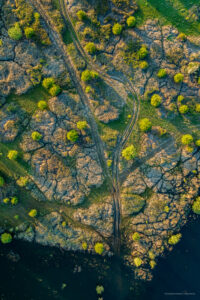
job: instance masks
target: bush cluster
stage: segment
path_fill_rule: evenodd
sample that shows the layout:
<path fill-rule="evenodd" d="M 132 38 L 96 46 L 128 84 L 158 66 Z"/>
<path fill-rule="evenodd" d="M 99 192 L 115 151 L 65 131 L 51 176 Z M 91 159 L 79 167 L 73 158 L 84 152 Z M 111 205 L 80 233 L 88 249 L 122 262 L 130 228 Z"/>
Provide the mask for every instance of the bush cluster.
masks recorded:
<path fill-rule="evenodd" d="M 159 78 L 163 78 L 167 76 L 167 71 L 164 69 L 160 69 L 157 74 L 158 79 Z"/>
<path fill-rule="evenodd" d="M 112 31 L 114 35 L 120 35 L 122 31 L 122 25 L 118 23 L 114 24 L 114 26 L 112 27 Z"/>
<path fill-rule="evenodd" d="M 16 24 L 12 27 L 8 29 L 8 34 L 11 39 L 18 40 L 22 38 L 22 31 L 20 27 L 19 23 L 14 23 Z"/>
<path fill-rule="evenodd" d="M 11 242 L 12 241 L 12 237 L 10 233 L 4 233 L 2 234 L 1 235 L 1 241 L 3 244 L 7 244 Z"/>
<path fill-rule="evenodd" d="M 72 142 L 76 142 L 78 140 L 79 136 L 77 131 L 73 129 L 71 130 L 67 133 L 67 139 Z"/>
<path fill-rule="evenodd" d="M 14 150 L 10 150 L 8 153 L 7 157 L 11 160 L 16 160 L 18 156 L 18 151 Z"/>
<path fill-rule="evenodd" d="M 173 245 L 177 244 L 180 240 L 182 236 L 180 233 L 179 234 L 173 235 L 168 239 L 168 243 L 169 245 Z"/>
<path fill-rule="evenodd" d="M 29 216 L 33 218 L 37 216 L 37 210 L 35 209 L 34 209 L 30 210 L 30 212 L 28 214 Z"/>
<path fill-rule="evenodd" d="M 32 132 L 31 136 L 34 141 L 38 141 L 41 140 L 42 136 L 42 134 L 38 133 L 40 132 L 35 131 L 33 132 Z"/>
<path fill-rule="evenodd" d="M 146 132 L 150 131 L 152 127 L 152 125 L 151 121 L 147 118 L 144 118 L 140 120 L 139 123 L 139 127 L 141 131 Z"/>
<path fill-rule="evenodd" d="M 129 146 L 124 149 L 123 149 L 122 153 L 122 157 L 126 159 L 128 161 L 135 158 L 135 157 L 137 153 L 136 148 L 135 149 L 134 145 L 131 145 Z"/>
<path fill-rule="evenodd" d="M 192 135 L 188 134 L 186 134 L 182 136 L 181 141 L 183 145 L 189 145 L 193 143 L 193 139 Z"/>
<path fill-rule="evenodd" d="M 100 255 L 104 252 L 104 248 L 103 243 L 96 243 L 94 249 L 96 253 Z"/>
<path fill-rule="evenodd" d="M 94 43 L 92 42 L 88 42 L 86 46 L 85 45 L 85 49 L 90 55 L 91 53 L 91 55 L 96 53 L 97 51 L 97 49 Z"/>
<path fill-rule="evenodd" d="M 184 78 L 184 75 L 180 73 L 176 74 L 174 77 L 174 81 L 175 83 L 179 83 L 183 82 Z"/>
<path fill-rule="evenodd" d="M 61 89 L 59 85 L 55 84 L 55 82 L 54 78 L 50 77 L 49 78 L 45 78 L 42 83 L 42 86 L 46 89 L 47 89 L 51 96 L 55 97 L 56 96 L 61 92 Z"/>
<path fill-rule="evenodd" d="M 179 110 L 180 113 L 182 114 L 186 114 L 189 110 L 189 109 L 188 105 L 180 105 Z"/>
<path fill-rule="evenodd" d="M 133 16 L 129 16 L 131 17 L 128 17 L 126 22 L 129 28 L 130 27 L 134 27 L 136 24 L 136 18 Z"/>
<path fill-rule="evenodd" d="M 200 214 L 200 197 L 197 197 L 195 201 L 193 202 L 192 209 L 195 214 Z"/>
<path fill-rule="evenodd" d="M 158 94 L 154 94 L 151 98 L 151 105 L 155 107 L 161 106 L 160 105 L 162 101 L 162 99 Z"/>
<path fill-rule="evenodd" d="M 85 82 L 92 81 L 90 80 L 97 79 L 99 75 L 98 74 L 97 72 L 93 71 L 91 71 L 87 69 L 88 70 L 83 71 L 81 75 L 81 80 Z"/>

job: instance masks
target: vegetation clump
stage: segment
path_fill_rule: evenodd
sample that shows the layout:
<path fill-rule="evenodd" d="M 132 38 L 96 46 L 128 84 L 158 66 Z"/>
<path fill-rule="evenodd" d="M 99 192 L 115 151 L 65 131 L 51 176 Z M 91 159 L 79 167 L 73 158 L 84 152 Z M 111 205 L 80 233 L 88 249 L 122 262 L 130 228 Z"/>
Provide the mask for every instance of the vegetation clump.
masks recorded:
<path fill-rule="evenodd" d="M 8 159 L 12 160 L 16 160 L 18 157 L 18 151 L 14 150 L 10 150 L 8 153 L 7 158 L 8 156 Z"/>
<path fill-rule="evenodd" d="M 184 135 L 183 135 L 181 139 L 182 144 L 185 145 L 189 145 L 193 143 L 193 139 L 192 135 L 188 134 Z"/>
<path fill-rule="evenodd" d="M 94 249 L 96 253 L 100 255 L 104 252 L 104 248 L 103 243 L 98 243 L 100 242 L 96 243 Z"/>
<path fill-rule="evenodd" d="M 28 177 L 21 177 L 16 181 L 19 186 L 21 187 L 25 187 L 27 184 L 29 180 Z"/>
<path fill-rule="evenodd" d="M 180 233 L 179 234 L 173 235 L 168 239 L 168 243 L 169 245 L 173 245 L 177 244 L 180 240 L 182 236 Z"/>
<path fill-rule="evenodd" d="M 50 77 L 46 78 L 45 78 L 42 83 L 42 86 L 46 89 L 47 89 L 50 95 L 54 97 L 58 95 L 61 91 L 61 89 L 59 85 L 55 84 L 55 82 L 54 78 Z"/>
<path fill-rule="evenodd" d="M 135 158 L 136 154 L 137 154 L 136 149 L 134 146 L 135 145 L 131 145 L 127 147 L 122 151 L 122 157 L 126 159 L 128 161 Z"/>
<path fill-rule="evenodd" d="M 22 38 L 22 31 L 20 27 L 19 23 L 14 23 L 16 24 L 12 27 L 8 29 L 8 34 L 11 39 L 18 40 Z"/>
<path fill-rule="evenodd" d="M 2 234 L 1 235 L 1 241 L 3 244 L 7 244 L 11 242 L 12 241 L 12 237 L 10 233 L 4 233 Z"/>
<path fill-rule="evenodd" d="M 142 46 L 138 51 L 137 54 L 139 59 L 142 59 L 146 58 L 147 54 L 148 56 L 148 51 L 146 46 Z"/>
<path fill-rule="evenodd" d="M 141 61 L 139 64 L 139 68 L 143 70 L 146 70 L 147 69 L 149 65 L 148 62 L 144 61 Z"/>
<path fill-rule="evenodd" d="M 129 28 L 130 27 L 134 27 L 136 24 L 136 18 L 133 16 L 129 16 L 131 17 L 128 17 L 126 22 Z"/>
<path fill-rule="evenodd" d="M 17 205 L 18 203 L 18 198 L 15 196 L 11 198 L 11 204 L 13 205 Z"/>
<path fill-rule="evenodd" d="M 200 197 L 197 197 L 195 201 L 193 202 L 192 209 L 195 214 L 200 214 Z"/>
<path fill-rule="evenodd" d="M 113 34 L 116 35 L 120 35 L 122 31 L 122 25 L 118 23 L 114 24 L 114 25 L 112 29 Z"/>
<path fill-rule="evenodd" d="M 167 75 L 167 71 L 164 69 L 160 69 L 157 74 L 157 77 L 160 78 L 165 78 Z"/>
<path fill-rule="evenodd" d="M 183 95 L 179 95 L 177 98 L 177 100 L 180 104 L 184 99 L 184 96 Z"/>
<path fill-rule="evenodd" d="M 88 246 L 86 242 L 83 242 L 82 244 L 82 248 L 85 252 L 87 250 Z"/>
<path fill-rule="evenodd" d="M 96 287 L 96 291 L 98 295 L 101 295 L 104 291 L 104 287 L 99 285 Z"/>
<path fill-rule="evenodd" d="M 55 84 L 49 89 L 49 91 L 50 95 L 54 97 L 61 93 L 61 89 L 59 85 Z"/>
<path fill-rule="evenodd" d="M 29 216 L 33 218 L 37 216 L 37 210 L 35 209 L 34 209 L 30 210 L 30 212 L 28 214 Z"/>
<path fill-rule="evenodd" d="M 175 83 L 179 83 L 183 82 L 184 78 L 184 75 L 180 73 L 176 74 L 174 77 L 174 81 Z"/>
<path fill-rule="evenodd" d="M 150 131 L 152 127 L 152 125 L 151 121 L 147 118 L 144 118 L 140 120 L 139 123 L 139 127 L 141 131 L 146 132 Z"/>
<path fill-rule="evenodd" d="M 160 105 L 162 101 L 162 99 L 158 94 L 154 94 L 151 98 L 151 105 L 155 107 L 161 106 Z"/>
<path fill-rule="evenodd" d="M 93 79 L 97 79 L 99 75 L 98 74 L 97 72 L 88 70 L 86 70 L 82 72 L 81 76 L 81 80 L 85 82 L 91 81 Z"/>
<path fill-rule="evenodd" d="M 10 201 L 10 199 L 8 198 L 4 198 L 3 201 L 4 204 L 8 204 Z"/>
<path fill-rule="evenodd" d="M 31 136 L 34 141 L 38 141 L 41 140 L 42 136 L 42 134 L 38 133 L 40 132 L 35 131 L 33 132 L 32 132 Z"/>
<path fill-rule="evenodd" d="M 180 113 L 182 114 L 186 114 L 189 110 L 189 109 L 188 105 L 180 105 L 179 110 Z"/>
<path fill-rule="evenodd" d="M 82 21 L 87 19 L 87 15 L 85 11 L 81 10 L 79 10 L 76 15 L 77 15 L 78 20 Z"/>
<path fill-rule="evenodd" d="M 76 142 L 78 140 L 79 136 L 77 131 L 73 129 L 71 130 L 67 133 L 67 139 L 72 142 Z"/>
<path fill-rule="evenodd" d="M 177 38 L 182 41 L 186 41 L 187 39 L 187 38 L 186 34 L 182 33 L 180 33 Z"/>
<path fill-rule="evenodd" d="M 195 109 L 196 112 L 200 113 L 200 104 L 196 104 Z"/>

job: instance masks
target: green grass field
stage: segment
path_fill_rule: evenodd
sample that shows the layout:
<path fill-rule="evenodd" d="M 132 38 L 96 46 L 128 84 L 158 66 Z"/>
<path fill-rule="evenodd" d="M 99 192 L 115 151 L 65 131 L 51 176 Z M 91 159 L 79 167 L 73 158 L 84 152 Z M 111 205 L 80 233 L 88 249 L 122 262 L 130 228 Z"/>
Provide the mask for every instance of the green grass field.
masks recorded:
<path fill-rule="evenodd" d="M 188 10 L 192 7 L 199 4 L 199 0 L 136 0 L 137 4 L 138 4 L 139 8 L 138 12 L 136 13 L 138 24 L 141 24 L 148 19 L 158 18 L 162 24 L 170 24 L 174 26 L 181 32 L 183 32 L 189 35 L 196 35 L 200 34 L 200 21 L 195 20 L 195 16 Z"/>

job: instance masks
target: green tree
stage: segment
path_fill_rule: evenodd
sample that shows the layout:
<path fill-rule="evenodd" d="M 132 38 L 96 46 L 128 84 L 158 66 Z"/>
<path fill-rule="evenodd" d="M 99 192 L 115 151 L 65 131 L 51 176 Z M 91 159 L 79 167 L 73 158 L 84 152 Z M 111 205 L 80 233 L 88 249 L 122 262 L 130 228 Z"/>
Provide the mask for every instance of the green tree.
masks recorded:
<path fill-rule="evenodd" d="M 177 38 L 182 41 L 186 41 L 187 39 L 187 38 L 186 34 L 182 33 L 180 33 Z"/>
<path fill-rule="evenodd" d="M 26 27 L 24 30 L 24 31 L 26 38 L 30 39 L 34 36 L 35 32 L 33 28 L 31 27 Z"/>
<path fill-rule="evenodd" d="M 184 78 L 184 75 L 180 73 L 176 74 L 174 77 L 174 81 L 175 83 L 179 83 L 183 82 Z"/>
<path fill-rule="evenodd" d="M 19 23 L 14 23 L 16 24 L 12 27 L 8 29 L 8 34 L 11 39 L 18 40 L 22 38 L 22 31 L 20 27 Z"/>
<path fill-rule="evenodd" d="M 0 187 L 4 187 L 3 186 L 5 183 L 5 181 L 3 177 L 1 175 L 0 177 Z"/>
<path fill-rule="evenodd" d="M 3 201 L 4 204 L 8 204 L 10 201 L 10 199 L 8 198 L 4 198 Z"/>
<path fill-rule="evenodd" d="M 35 131 L 33 132 L 32 132 L 31 136 L 34 141 L 38 141 L 41 140 L 42 136 L 42 134 L 38 133 L 40 132 Z"/>
<path fill-rule="evenodd" d="M 161 106 L 160 105 L 162 101 L 162 99 L 158 94 L 154 94 L 151 98 L 151 105 L 155 107 Z"/>
<path fill-rule="evenodd" d="M 98 243 L 100 242 L 96 243 L 94 248 L 96 253 L 100 255 L 104 252 L 104 248 L 103 243 Z"/>
<path fill-rule="evenodd" d="M 195 201 L 193 202 L 192 209 L 195 214 L 200 214 L 200 197 L 197 197 Z"/>
<path fill-rule="evenodd" d="M 148 62 L 144 61 L 141 61 L 139 64 L 139 68 L 143 70 L 146 70 L 147 69 L 149 65 Z"/>
<path fill-rule="evenodd" d="M 193 139 L 192 135 L 188 134 L 184 135 L 183 135 L 181 139 L 182 144 L 185 145 L 189 145 L 193 143 Z"/>
<path fill-rule="evenodd" d="M 90 55 L 91 53 L 91 55 L 96 53 L 97 49 L 94 43 L 92 42 L 88 42 L 86 46 L 85 45 L 85 49 Z"/>
<path fill-rule="evenodd" d="M 77 131 L 73 129 L 71 130 L 67 133 L 67 139 L 72 142 L 76 142 L 78 140 L 79 136 Z"/>
<path fill-rule="evenodd" d="M 139 127 L 141 131 L 146 132 L 150 131 L 152 127 L 152 125 L 151 121 L 147 118 L 144 118 L 140 120 L 139 123 Z"/>
<path fill-rule="evenodd" d="M 87 250 L 88 246 L 86 242 L 83 242 L 82 244 L 82 248 L 85 252 Z"/>
<path fill-rule="evenodd" d="M 158 79 L 159 78 L 163 78 L 167 76 L 167 71 L 164 69 L 160 69 L 157 74 Z"/>
<path fill-rule="evenodd" d="M 195 109 L 196 112 L 200 113 L 200 104 L 196 104 Z"/>
<path fill-rule="evenodd" d="M 122 25 L 118 23 L 114 24 L 114 26 L 112 27 L 112 31 L 114 35 L 120 35 L 122 31 Z"/>
<path fill-rule="evenodd" d="M 85 82 L 91 81 L 93 79 L 97 79 L 98 77 L 98 73 L 94 71 L 91 71 L 87 69 L 88 70 L 84 70 L 81 75 L 81 80 Z"/>
<path fill-rule="evenodd" d="M 87 15 L 85 11 L 81 10 L 80 9 L 77 13 L 78 20 L 82 21 L 87 19 Z"/>
<path fill-rule="evenodd" d="M 138 232 L 134 232 L 134 234 L 132 236 L 133 241 L 139 241 L 140 239 L 140 234 Z"/>
<path fill-rule="evenodd" d="M 10 243 L 12 241 L 12 237 L 10 233 L 5 233 L 1 234 L 1 242 L 4 244 Z"/>
<path fill-rule="evenodd" d="M 8 153 L 7 157 L 11 160 L 16 160 L 18 156 L 18 151 L 14 150 L 10 150 Z"/>
<path fill-rule="evenodd" d="M 61 93 L 61 89 L 59 85 L 53 84 L 53 85 L 49 90 L 50 95 L 54 97 Z"/>
<path fill-rule="evenodd" d="M 179 234 L 173 235 L 168 239 L 168 243 L 169 245 L 173 245 L 177 244 L 180 240 L 182 236 L 180 233 Z"/>
<path fill-rule="evenodd" d="M 134 27 L 136 24 L 136 18 L 133 16 L 129 16 L 131 17 L 128 17 L 126 22 L 129 28 L 130 27 Z"/>
<path fill-rule="evenodd" d="M 135 257 L 134 259 L 134 263 L 136 267 L 140 267 L 143 263 L 142 259 L 138 257 Z"/>
<path fill-rule="evenodd" d="M 42 84 L 42 86 L 46 89 L 50 89 L 55 83 L 55 82 L 54 78 L 50 77 L 43 79 Z"/>
<path fill-rule="evenodd" d="M 77 127 L 79 130 L 83 130 L 87 128 L 88 126 L 88 125 L 87 121 L 78 121 L 77 123 Z"/>
<path fill-rule="evenodd" d="M 183 114 L 187 113 L 189 110 L 189 109 L 188 105 L 180 105 L 179 110 L 180 113 Z"/>
<path fill-rule="evenodd" d="M 122 151 L 122 157 L 126 159 L 126 160 L 130 160 L 135 158 L 136 154 L 137 154 L 136 149 L 134 146 L 135 145 L 131 145 L 127 147 Z"/>
<path fill-rule="evenodd" d="M 30 212 L 28 214 L 29 216 L 33 218 L 37 216 L 37 210 L 35 209 L 34 209 L 30 210 Z"/>
<path fill-rule="evenodd" d="M 200 147 L 200 139 L 195 142 L 195 143 L 197 147 Z"/>
<path fill-rule="evenodd" d="M 37 105 L 40 110 L 42 110 L 47 109 L 48 106 L 46 101 L 42 100 L 40 101 L 39 101 Z"/>
<path fill-rule="evenodd" d="M 147 46 L 142 46 L 137 53 L 139 59 L 143 59 L 148 55 L 148 51 L 146 47 Z"/>

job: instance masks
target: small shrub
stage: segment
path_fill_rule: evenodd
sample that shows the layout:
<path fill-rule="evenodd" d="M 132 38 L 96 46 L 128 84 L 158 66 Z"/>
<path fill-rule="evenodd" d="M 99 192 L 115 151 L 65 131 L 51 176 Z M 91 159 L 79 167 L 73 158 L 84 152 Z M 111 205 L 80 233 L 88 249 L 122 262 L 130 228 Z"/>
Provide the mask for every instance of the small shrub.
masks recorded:
<path fill-rule="evenodd" d="M 0 41 L 0 47 L 3 46 L 3 42 L 1 38 Z"/>
<path fill-rule="evenodd" d="M 42 86 L 46 89 L 50 89 L 55 83 L 55 82 L 54 78 L 50 77 L 43 79 L 42 84 Z"/>
<path fill-rule="evenodd" d="M 131 145 L 127 147 L 122 151 L 122 157 L 126 159 L 128 161 L 135 158 L 136 154 L 137 154 L 136 149 L 134 146 L 135 145 Z"/>
<path fill-rule="evenodd" d="M 184 96 L 180 95 L 177 97 L 177 101 L 180 103 L 184 100 Z"/>
<path fill-rule="evenodd" d="M 12 237 L 10 233 L 4 233 L 2 234 L 1 235 L 1 241 L 3 244 L 7 244 L 11 242 L 12 241 Z"/>
<path fill-rule="evenodd" d="M 134 259 L 134 263 L 136 267 L 140 267 L 143 263 L 142 259 L 138 257 L 135 257 Z"/>
<path fill-rule="evenodd" d="M 35 33 L 34 29 L 30 27 L 26 27 L 24 31 L 25 35 L 27 39 L 31 39 L 34 35 Z"/>
<path fill-rule="evenodd" d="M 1 175 L 0 177 L 0 187 L 4 187 L 3 186 L 5 183 L 5 181 L 3 177 Z"/>
<path fill-rule="evenodd" d="M 164 69 L 160 69 L 157 74 L 158 79 L 159 78 L 163 78 L 167 76 L 167 71 Z"/>
<path fill-rule="evenodd" d="M 86 46 L 85 45 L 85 49 L 90 55 L 91 53 L 91 55 L 96 53 L 97 49 L 94 43 L 92 42 L 88 42 Z"/>
<path fill-rule="evenodd" d="M 139 64 L 139 68 L 143 70 L 146 70 L 147 69 L 149 65 L 148 62 L 144 61 L 141 61 Z"/>
<path fill-rule="evenodd" d="M 129 16 L 131 17 L 128 17 L 126 22 L 129 28 L 130 27 L 134 27 L 136 24 L 136 18 L 133 16 Z"/>
<path fill-rule="evenodd" d="M 184 135 L 183 135 L 181 139 L 182 144 L 185 145 L 191 145 L 189 144 L 193 143 L 193 139 L 192 135 L 188 134 Z"/>
<path fill-rule="evenodd" d="M 87 121 L 78 121 L 77 123 L 77 127 L 79 130 L 83 130 L 87 128 L 88 126 L 88 125 Z"/>
<path fill-rule="evenodd" d="M 96 291 L 98 295 L 101 295 L 104 291 L 104 287 L 103 286 L 99 286 L 99 284 L 96 288 Z"/>
<path fill-rule="evenodd" d="M 104 248 L 103 243 L 96 243 L 94 249 L 96 253 L 100 255 L 104 252 Z"/>
<path fill-rule="evenodd" d="M 42 134 L 38 133 L 40 132 L 35 131 L 33 132 L 32 132 L 31 136 L 34 141 L 38 141 L 41 140 L 42 136 Z"/>
<path fill-rule="evenodd" d="M 8 153 L 7 157 L 11 160 L 16 160 L 18 156 L 18 151 L 14 150 L 10 150 Z"/>
<path fill-rule="evenodd" d="M 200 76 L 198 79 L 198 83 L 200 86 Z"/>
<path fill-rule="evenodd" d="M 111 167 L 112 163 L 112 160 L 108 159 L 110 160 L 107 160 L 107 166 L 110 167 Z"/>
<path fill-rule="evenodd" d="M 183 82 L 184 78 L 184 75 L 180 73 L 176 74 L 174 77 L 174 81 L 175 83 L 179 83 Z"/>
<path fill-rule="evenodd" d="M 87 93 L 90 93 L 92 89 L 91 86 L 87 86 L 85 89 L 86 94 Z"/>
<path fill-rule="evenodd" d="M 168 239 L 168 243 L 169 245 L 173 245 L 177 244 L 180 240 L 182 236 L 180 233 L 179 234 L 173 235 Z"/>
<path fill-rule="evenodd" d="M 85 252 L 87 250 L 88 246 L 86 242 L 83 242 L 82 244 L 82 248 Z"/>
<path fill-rule="evenodd" d="M 151 269 L 154 269 L 156 265 L 156 262 L 154 260 L 150 260 L 149 264 L 150 264 Z"/>
<path fill-rule="evenodd" d="M 11 204 L 13 205 L 17 205 L 18 203 L 18 198 L 15 196 L 11 198 Z"/>
<path fill-rule="evenodd" d="M 82 21 L 87 19 L 87 15 L 85 11 L 81 10 L 79 10 L 76 15 L 77 15 L 78 19 L 78 20 Z"/>
<path fill-rule="evenodd" d="M 137 232 L 135 232 L 132 236 L 133 241 L 139 241 L 140 239 L 140 234 Z"/>
<path fill-rule="evenodd" d="M 152 127 L 152 123 L 151 122 L 148 118 L 143 118 L 145 119 L 141 119 L 139 122 L 139 127 L 141 131 L 146 132 L 150 131 Z"/>
<path fill-rule="evenodd" d="M 192 206 L 192 209 L 195 214 L 200 214 L 200 197 L 197 197 Z"/>
<path fill-rule="evenodd" d="M 10 201 L 10 199 L 8 198 L 4 198 L 3 201 L 4 204 L 8 204 Z"/>
<path fill-rule="evenodd" d="M 187 38 L 186 34 L 182 33 L 180 33 L 177 38 L 182 41 L 186 41 L 187 39 Z"/>
<path fill-rule="evenodd" d="M 155 254 L 151 251 L 149 251 L 148 254 L 150 259 L 153 260 L 155 259 Z"/>
<path fill-rule="evenodd" d="M 37 210 L 36 209 L 32 209 L 28 214 L 29 216 L 33 218 L 37 216 Z"/>
<path fill-rule="evenodd" d="M 195 109 L 196 112 L 200 113 L 200 104 L 196 104 Z"/>
<path fill-rule="evenodd" d="M 59 85 L 54 84 L 49 90 L 50 95 L 54 97 L 58 95 L 60 92 L 61 94 L 61 89 Z"/>
<path fill-rule="evenodd" d="M 28 177 L 21 177 L 16 181 L 19 186 L 21 187 L 25 187 L 27 184 L 29 180 Z"/>
<path fill-rule="evenodd" d="M 76 142 L 78 140 L 79 136 L 77 131 L 73 129 L 74 130 L 70 130 L 67 134 L 67 139 L 72 142 Z"/>
<path fill-rule="evenodd" d="M 142 46 L 137 53 L 139 59 L 142 59 L 146 58 L 147 54 L 148 56 L 148 51 L 146 47 L 144 46 Z"/>
<path fill-rule="evenodd" d="M 158 94 L 154 94 L 151 98 L 151 105 L 155 107 L 161 106 L 160 105 L 162 101 L 162 99 Z"/>
<path fill-rule="evenodd" d="M 169 210 L 169 206 L 166 205 L 164 208 L 164 212 L 168 213 L 170 209 Z"/>
<path fill-rule="evenodd" d="M 40 110 L 42 110 L 47 109 L 48 106 L 46 101 L 42 100 L 40 101 L 39 101 L 37 105 Z"/>
<path fill-rule="evenodd" d="M 182 114 L 186 114 L 189 110 L 189 109 L 188 105 L 181 105 L 179 108 L 179 112 Z"/>
<path fill-rule="evenodd" d="M 114 26 L 112 27 L 112 31 L 114 35 L 120 35 L 122 31 L 122 25 L 118 23 L 114 24 Z"/>
<path fill-rule="evenodd" d="M 22 31 L 20 27 L 19 23 L 16 23 L 14 26 L 8 29 L 8 34 L 11 39 L 18 40 L 22 38 Z"/>

